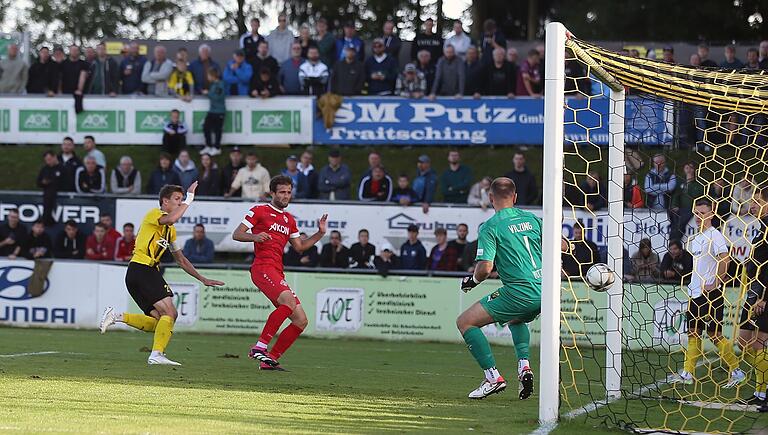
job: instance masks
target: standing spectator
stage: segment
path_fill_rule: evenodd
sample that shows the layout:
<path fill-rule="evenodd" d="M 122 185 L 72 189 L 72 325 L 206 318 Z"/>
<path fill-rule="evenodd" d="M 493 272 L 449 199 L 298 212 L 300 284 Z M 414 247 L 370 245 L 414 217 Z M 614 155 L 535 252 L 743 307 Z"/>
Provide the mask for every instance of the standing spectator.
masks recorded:
<path fill-rule="evenodd" d="M 58 159 L 61 165 L 61 176 L 60 191 L 67 192 L 75 192 L 75 174 L 77 170 L 82 164 L 80 160 L 74 152 L 75 146 L 73 139 L 67 136 L 63 140 L 61 146 L 61 151 L 58 156 Z"/>
<path fill-rule="evenodd" d="M 435 194 L 437 190 L 437 174 L 431 167 L 431 159 L 426 155 L 422 155 L 418 157 L 417 164 L 417 174 L 413 182 L 413 189 L 417 195 L 417 202 L 422 202 L 422 209 L 424 213 L 427 213 L 430 205 L 434 200 Z"/>
<path fill-rule="evenodd" d="M 717 68 L 719 65 L 715 62 L 709 58 L 710 48 L 706 43 L 702 43 L 698 45 L 697 52 L 700 58 L 701 62 L 701 66 L 706 67 L 713 68 Z"/>
<path fill-rule="evenodd" d="M 673 64 L 675 63 L 674 54 L 674 48 L 671 46 L 665 46 L 662 51 L 663 53 L 662 62 L 666 63 Z"/>
<path fill-rule="evenodd" d="M 206 237 L 205 229 L 204 225 L 197 223 L 193 229 L 193 236 L 185 242 L 183 250 L 184 255 L 194 264 L 204 264 L 213 263 L 215 250 L 214 249 L 214 244 L 210 239 Z"/>
<path fill-rule="evenodd" d="M 219 69 L 219 64 L 210 58 L 211 48 L 208 44 L 203 43 L 198 48 L 198 58 L 189 65 L 189 70 L 193 76 L 194 90 L 194 94 L 201 94 L 204 89 L 208 91 L 210 83 L 208 79 L 207 71 L 212 68 Z"/>
<path fill-rule="evenodd" d="M 77 168 L 75 176 L 75 185 L 77 193 L 91 193 L 100 194 L 106 192 L 106 177 L 104 168 L 97 164 L 95 158 L 88 156 L 84 160 L 84 165 Z"/>
<path fill-rule="evenodd" d="M 759 62 L 762 63 L 767 60 L 768 60 L 768 40 L 764 40 L 760 42 L 759 47 Z"/>
<path fill-rule="evenodd" d="M 313 199 L 317 197 L 318 175 L 312 163 L 313 161 L 313 154 L 309 151 L 304 151 L 300 157 L 300 160 L 297 165 L 297 169 L 299 172 L 296 189 L 296 199 Z"/>
<path fill-rule="evenodd" d="M 380 39 L 382 38 L 386 54 L 393 59 L 398 66 L 399 64 L 399 56 L 402 43 L 400 38 L 394 33 L 395 27 L 395 23 L 391 20 L 386 20 L 383 26 L 383 33 Z"/>
<path fill-rule="evenodd" d="M 270 177 L 269 171 L 260 164 L 257 155 L 253 152 L 249 152 L 246 156 L 246 166 L 239 170 L 228 191 L 224 196 L 229 197 L 242 188 L 242 197 L 254 200 L 262 201 L 265 200 L 269 191 Z"/>
<path fill-rule="evenodd" d="M 366 269 L 371 269 L 375 266 L 373 265 L 376 250 L 375 246 L 369 243 L 369 233 L 367 229 L 361 229 L 358 233 L 358 242 L 354 243 L 349 249 L 349 268 Z"/>
<path fill-rule="evenodd" d="M 459 98 L 464 94 L 465 80 L 465 70 L 463 61 L 455 55 L 454 48 L 449 45 L 444 48 L 444 56 L 437 63 L 435 81 L 431 93 L 431 100 L 438 96 L 454 96 Z"/>
<path fill-rule="evenodd" d="M 647 197 L 646 204 L 650 209 L 657 210 L 666 210 L 671 196 L 677 185 L 677 180 L 675 174 L 670 171 L 666 166 L 666 158 L 661 154 L 656 154 L 652 159 L 652 167 L 645 177 L 644 189 Z"/>
<path fill-rule="evenodd" d="M 422 73 L 418 71 L 413 63 L 407 63 L 404 68 L 403 73 L 399 75 L 396 84 L 396 88 L 395 95 L 407 98 L 413 98 L 418 99 L 426 95 L 427 87 L 426 79 Z"/>
<path fill-rule="evenodd" d="M 486 74 L 486 70 L 485 67 L 479 59 L 478 50 L 473 44 L 467 50 L 464 63 L 465 73 L 465 82 L 464 95 L 479 98 L 485 90 L 484 78 Z"/>
<path fill-rule="evenodd" d="M 639 250 L 631 256 L 632 269 L 632 273 L 639 282 L 651 282 L 658 278 L 659 269 L 659 264 L 658 255 L 652 251 L 651 240 L 646 238 L 639 241 Z"/>
<path fill-rule="evenodd" d="M 637 184 L 637 180 L 629 173 L 625 173 L 623 181 L 623 193 L 624 207 L 632 209 L 644 207 L 643 195 L 640 188 Z"/>
<path fill-rule="evenodd" d="M 290 155 L 286 160 L 285 165 L 287 166 L 281 171 L 281 175 L 288 176 L 292 181 L 292 196 L 295 197 L 298 189 L 299 182 L 299 178 L 301 173 L 298 169 L 298 158 L 294 155 Z"/>
<path fill-rule="evenodd" d="M 131 157 L 127 156 L 122 156 L 117 167 L 112 170 L 110 182 L 110 189 L 113 194 L 134 195 L 140 194 L 142 182 L 140 172 L 135 168 Z"/>
<path fill-rule="evenodd" d="M 745 175 L 745 176 L 739 183 L 734 186 L 732 191 L 731 212 L 737 216 L 743 216 L 750 213 L 750 205 L 753 201 L 753 198 L 755 194 L 755 187 L 753 181 Z"/>
<path fill-rule="evenodd" d="M 595 263 L 599 261 L 598 247 L 592 241 L 588 240 L 584 236 L 584 228 L 580 222 L 576 222 L 573 227 L 573 235 L 570 245 L 571 247 L 569 252 L 563 252 L 562 257 L 562 270 L 564 278 L 584 276 L 589 268 Z"/>
<path fill-rule="evenodd" d="M 434 33 L 434 20 L 431 18 L 427 18 L 423 24 L 423 33 L 418 33 L 411 45 L 411 59 L 415 60 L 420 51 L 425 50 L 430 53 L 430 61 L 434 66 L 441 56 L 443 51 L 443 41 L 441 36 Z"/>
<path fill-rule="evenodd" d="M 392 191 L 391 201 L 399 204 L 403 206 L 407 206 L 418 201 L 418 194 L 409 186 L 409 178 L 407 174 L 401 174 L 398 178 L 398 186 Z"/>
<path fill-rule="evenodd" d="M 308 267 L 312 268 L 317 266 L 319 259 L 318 248 L 314 245 L 302 252 L 296 251 L 290 243 L 286 252 L 283 257 L 283 261 L 286 266 L 297 267 Z M 302 232 L 300 235 L 300 240 L 305 240 L 309 238 L 306 233 Z"/>
<path fill-rule="evenodd" d="M 381 247 L 380 254 L 374 258 L 374 266 L 381 275 L 387 277 L 391 270 L 395 270 L 400 268 L 399 258 L 395 255 L 394 256 L 393 247 L 386 241 Z"/>
<path fill-rule="evenodd" d="M 177 60 L 175 68 L 170 75 L 167 85 L 171 96 L 174 96 L 186 102 L 191 101 L 194 95 L 194 79 L 192 74 L 188 69 L 187 63 L 183 60 Z"/>
<path fill-rule="evenodd" d="M 250 87 L 250 95 L 255 98 L 262 98 L 264 99 L 273 97 L 281 94 L 280 86 L 277 80 L 277 76 L 273 74 L 271 70 L 267 67 L 263 67 L 255 73 L 252 79 Z"/>
<path fill-rule="evenodd" d="M 542 97 L 543 83 L 540 74 L 539 64 L 541 60 L 540 52 L 532 48 L 528 53 L 526 60 L 522 64 L 519 70 L 516 85 L 516 95 L 522 96 Z"/>
<path fill-rule="evenodd" d="M 471 186 L 467 200 L 467 204 L 473 206 L 480 206 L 482 210 L 486 210 L 491 205 L 489 197 L 490 186 L 492 182 L 492 177 L 486 176 Z"/>
<path fill-rule="evenodd" d="M 279 69 L 279 65 L 276 59 L 269 54 L 269 43 L 266 41 L 261 41 L 258 45 L 256 56 L 251 59 L 248 63 L 252 66 L 252 70 L 255 76 L 262 68 L 268 68 L 273 76 L 277 76 Z"/>
<path fill-rule="evenodd" d="M 333 230 L 330 234 L 330 242 L 324 245 L 323 245 L 320 257 L 320 266 L 324 268 L 349 268 L 349 249 L 343 245 L 341 239 L 341 235 L 339 231 Z"/>
<path fill-rule="evenodd" d="M 55 258 L 64 259 L 83 259 L 85 255 L 85 236 L 80 232 L 76 223 L 74 220 L 68 220 L 65 225 L 64 229 L 57 235 L 53 248 L 53 254 Z"/>
<path fill-rule="evenodd" d="M 433 88 L 436 74 L 435 62 L 432 61 L 430 52 L 426 50 L 422 50 L 418 52 L 416 64 L 417 71 L 421 73 L 425 78 L 426 82 L 426 86 L 427 92 L 431 92 Z"/>
<path fill-rule="evenodd" d="M 445 228 L 440 227 L 435 229 L 434 233 L 436 238 L 436 243 L 431 250 L 427 262 L 427 269 L 435 271 L 454 271 L 458 270 L 458 265 L 459 255 L 455 248 L 449 245 L 447 241 L 447 232 Z"/>
<path fill-rule="evenodd" d="M 35 260 L 41 258 L 51 258 L 52 256 L 53 246 L 50 237 L 46 234 L 44 222 L 41 220 L 37 220 L 33 225 L 30 233 L 22 247 L 22 256 L 29 260 Z"/>
<path fill-rule="evenodd" d="M 670 208 L 670 215 L 672 227 L 670 239 L 681 239 L 684 233 L 688 223 L 693 215 L 693 205 L 698 198 L 703 197 L 705 193 L 705 189 L 702 183 L 697 180 L 696 173 L 696 163 L 692 162 L 687 162 L 683 167 L 685 178 L 680 182 L 671 199 Z"/>
<path fill-rule="evenodd" d="M 759 53 L 757 49 L 752 47 L 747 50 L 747 61 L 744 68 L 755 70 L 761 70 L 759 58 Z"/>
<path fill-rule="evenodd" d="M 171 168 L 171 156 L 166 153 L 161 153 L 158 162 L 159 162 L 158 166 L 150 175 L 149 182 L 147 186 L 146 194 L 158 194 L 163 186 L 168 184 L 173 185 L 180 185 L 181 181 L 177 173 Z"/>
<path fill-rule="evenodd" d="M 674 239 L 669 242 L 668 251 L 664 256 L 660 265 L 660 275 L 663 280 L 674 283 L 678 285 L 690 283 L 691 275 L 693 268 L 693 257 L 688 251 L 684 249 L 680 240 Z"/>
<path fill-rule="evenodd" d="M 123 227 L 123 234 L 115 242 L 115 249 L 114 260 L 118 261 L 127 262 L 131 260 L 135 244 L 135 229 L 133 223 L 126 223 Z"/>
<path fill-rule="evenodd" d="M 463 204 L 467 202 L 467 198 L 473 177 L 471 169 L 467 166 L 461 164 L 460 154 L 458 150 L 451 150 L 448 154 L 448 159 L 449 167 L 445 170 L 441 176 L 440 181 L 444 202 L 458 204 Z"/>
<path fill-rule="evenodd" d="M 97 164 L 103 168 L 106 168 L 106 159 L 104 153 L 97 149 L 95 139 L 92 135 L 85 135 L 83 142 L 83 147 L 86 153 L 84 157 L 92 157 L 95 159 Z"/>
<path fill-rule="evenodd" d="M 514 47 L 508 47 L 506 51 L 506 60 L 511 64 L 517 69 L 518 59 L 519 61 L 519 55 L 518 50 Z"/>
<path fill-rule="evenodd" d="M 245 55 L 243 49 L 237 49 L 233 54 L 233 59 L 228 62 L 223 74 L 223 80 L 226 85 L 225 89 L 228 95 L 236 95 L 245 96 L 249 94 L 248 90 L 253 73 L 251 65 L 245 62 Z"/>
<path fill-rule="evenodd" d="M 8 257 L 12 259 L 16 258 L 21 252 L 21 248 L 25 243 L 28 235 L 26 227 L 21 223 L 20 218 L 19 210 L 15 208 L 8 210 L 6 222 L 0 226 L 0 257 Z M 55 158 L 52 152 L 50 155 Z"/>
<path fill-rule="evenodd" d="M 468 228 L 467 224 L 459 223 L 456 228 L 457 239 L 453 240 L 448 243 L 448 246 L 456 250 L 459 261 L 460 260 L 468 243 L 467 239 L 468 233 Z M 459 270 L 464 270 L 462 269 L 456 269 Z"/>
<path fill-rule="evenodd" d="M 521 152 L 515 152 L 513 156 L 513 170 L 505 174 L 504 176 L 513 180 L 516 186 L 517 198 L 516 205 L 533 205 L 537 203 L 539 198 L 539 194 L 535 178 L 531 172 L 527 169 L 525 155 Z"/>
<path fill-rule="evenodd" d="M 116 96 L 120 89 L 120 70 L 116 61 L 111 57 L 107 55 L 105 44 L 102 42 L 97 45 L 95 51 L 96 57 L 92 63 L 90 63 L 88 89 L 87 94 Z"/>
<path fill-rule="evenodd" d="M 461 256 L 459 263 L 459 270 L 464 271 L 473 272 L 476 264 L 476 256 L 478 244 L 478 240 L 476 239 L 472 241 L 467 243 Z"/>
<path fill-rule="evenodd" d="M 427 265 L 426 250 L 418 238 L 419 228 L 417 225 L 412 224 L 407 227 L 407 241 L 402 244 L 400 251 L 400 256 L 401 268 L 405 270 L 425 270 Z"/>
<path fill-rule="evenodd" d="M 208 72 L 210 85 L 208 91 L 203 91 L 207 96 L 209 100 L 209 109 L 204 121 L 203 128 L 206 146 L 201 151 L 217 157 L 220 153 L 221 143 L 226 112 L 226 97 L 227 93 L 225 85 L 220 79 L 219 72 L 216 68 L 211 68 Z"/>
<path fill-rule="evenodd" d="M 287 18 L 286 14 L 280 14 L 278 17 L 278 26 L 265 38 L 269 44 L 271 56 L 275 58 L 278 63 L 281 63 L 288 59 L 291 55 L 290 51 L 292 43 L 294 42 L 294 35 L 292 31 L 287 28 Z"/>
<path fill-rule="evenodd" d="M 198 179 L 199 174 L 195 164 L 190 157 L 189 152 L 185 150 L 180 151 L 178 156 L 174 163 L 174 170 L 178 175 L 181 182 L 180 184 L 185 192 L 186 192 L 191 184 Z"/>
<path fill-rule="evenodd" d="M 103 224 L 97 223 L 94 228 L 93 233 L 87 238 L 85 259 L 89 260 L 104 261 L 109 261 L 114 259 L 115 248 L 114 241 L 106 237 L 107 230 Z"/>
<path fill-rule="evenodd" d="M 28 66 L 21 57 L 18 56 L 19 51 L 17 45 L 13 43 L 7 46 L 7 58 L 0 60 L 0 94 L 20 94 L 24 91 L 28 81 Z"/>
<path fill-rule="evenodd" d="M 381 201 L 388 202 L 391 200 L 393 185 L 391 178 L 385 172 L 383 166 L 377 166 L 372 169 L 371 175 L 367 175 L 361 180 L 358 193 L 360 201 Z"/>
<path fill-rule="evenodd" d="M 60 67 L 60 89 L 62 94 L 69 95 L 73 94 L 80 96 L 84 92 L 88 74 L 89 66 L 84 60 L 80 59 L 80 48 L 74 44 L 69 47 L 69 56 L 62 63 Z"/>
<path fill-rule="evenodd" d="M 317 96 L 322 95 L 326 90 L 329 77 L 329 71 L 327 66 L 320 61 L 318 47 L 310 47 L 307 55 L 307 59 L 299 68 L 299 80 L 303 94 Z"/>
<path fill-rule="evenodd" d="M 102 212 L 99 217 L 99 223 L 105 227 L 106 231 L 106 235 L 105 237 L 114 243 L 122 236 L 113 226 L 113 221 L 112 216 L 108 213 Z"/>
<path fill-rule="evenodd" d="M 301 56 L 301 45 L 295 42 L 291 47 L 291 57 L 281 64 L 278 75 L 278 80 L 280 84 L 282 93 L 286 95 L 301 95 L 301 84 L 299 80 L 299 68 L 304 63 L 304 59 Z"/>
<path fill-rule="evenodd" d="M 483 24 L 483 33 L 479 44 L 478 45 L 482 51 L 482 62 L 486 65 L 490 64 L 493 60 L 492 55 L 493 51 L 498 48 L 506 49 L 506 39 L 502 32 L 498 30 L 495 20 L 491 19 L 487 19 Z"/>
<path fill-rule="evenodd" d="M 373 169 L 379 166 L 383 167 L 381 155 L 377 150 L 373 150 L 369 152 L 367 160 L 368 160 L 368 167 L 361 178 L 361 179 L 369 175 L 373 172 Z"/>
<path fill-rule="evenodd" d="M 505 58 L 505 51 L 501 48 L 496 48 L 493 53 L 493 59 L 491 63 L 486 65 L 485 74 L 480 82 L 484 84 L 481 92 L 483 95 L 492 96 L 506 96 L 510 98 L 514 97 L 517 85 L 517 73 L 513 67 Z M 479 95 L 474 96 L 479 98 Z"/>
<path fill-rule="evenodd" d="M 332 201 L 341 200 L 350 200 L 350 191 L 351 173 L 347 165 L 342 163 L 342 159 L 338 149 L 333 149 L 329 152 L 328 165 L 319 170 L 318 179 L 318 190 L 320 199 L 327 199 Z"/>
<path fill-rule="evenodd" d="M 180 118 L 180 111 L 174 108 L 170 113 L 169 119 L 165 124 L 163 129 L 162 144 L 161 150 L 172 155 L 176 155 L 180 150 L 185 149 L 187 145 L 186 136 L 188 129 L 185 123 Z"/>
<path fill-rule="evenodd" d="M 126 95 L 131 94 L 140 94 L 144 93 L 142 79 L 142 73 L 146 62 L 146 58 L 139 54 L 139 45 L 135 42 L 131 42 L 128 47 L 127 55 L 123 58 L 120 65 L 121 79 L 121 93 Z"/>
<path fill-rule="evenodd" d="M 460 20 L 456 20 L 453 24 L 453 35 L 446 39 L 444 43 L 444 47 L 450 45 L 454 47 L 457 56 L 464 59 L 467 52 L 472 43 L 471 38 L 464 32 L 462 24 Z"/>
<path fill-rule="evenodd" d="M 299 32 L 299 36 L 295 40 L 302 46 L 302 57 L 307 58 L 308 56 L 308 50 L 313 47 L 317 48 L 317 43 L 311 38 L 310 34 L 310 30 L 309 25 L 305 23 L 300 26 Z"/>
<path fill-rule="evenodd" d="M 733 45 L 727 45 L 724 50 L 725 59 L 720 65 L 721 68 L 737 70 L 743 68 L 744 66 L 743 62 L 736 57 L 736 47 Z"/>
<path fill-rule="evenodd" d="M 85 47 L 85 61 L 89 66 L 95 61 L 96 57 L 96 51 L 91 47 Z"/>
<path fill-rule="evenodd" d="M 330 92 L 344 96 L 353 96 L 361 94 L 365 80 L 365 65 L 357 59 L 357 54 L 353 46 L 348 46 L 344 48 L 345 56 L 343 59 L 337 62 L 331 72 Z"/>
<path fill-rule="evenodd" d="M 398 73 L 398 67 L 397 60 L 386 53 L 383 39 L 377 38 L 372 42 L 373 54 L 365 60 L 366 79 L 368 91 L 368 95 L 377 95 L 384 96 L 393 94 Z"/>
<path fill-rule="evenodd" d="M 363 62 L 365 53 L 364 42 L 356 34 L 355 26 L 353 22 L 348 22 L 343 25 L 343 36 L 336 41 L 336 60 L 342 60 L 345 56 L 345 48 L 349 46 L 354 47 L 358 60 Z"/>
<path fill-rule="evenodd" d="M 596 171 L 590 171 L 587 176 L 580 185 L 580 190 L 583 195 L 583 201 L 581 201 L 577 204 L 583 204 L 591 211 L 599 211 L 607 205 L 607 185 L 601 182 L 600 174 Z"/>
<path fill-rule="evenodd" d="M 259 44 L 265 40 L 263 36 L 259 34 L 260 23 L 260 19 L 255 17 L 250 20 L 251 31 L 243 34 L 239 40 L 239 48 L 244 50 L 247 62 L 252 64 L 257 54 Z"/>
<path fill-rule="evenodd" d="M 154 46 L 154 59 L 144 63 L 141 78 L 142 82 L 146 84 L 147 94 L 157 96 L 168 96 L 169 92 L 167 82 L 174 68 L 174 64 L 167 56 L 166 48 L 161 45 Z"/>
<path fill-rule="evenodd" d="M 54 66 L 55 75 L 53 79 L 52 85 L 53 89 L 53 94 L 61 94 L 61 83 L 62 67 L 67 57 L 64 52 L 63 46 L 59 45 L 55 45 L 53 51 L 52 59 Z M 50 92 L 48 96 L 51 96 Z"/>
<path fill-rule="evenodd" d="M 201 167 L 198 180 L 199 183 L 196 191 L 196 195 L 203 196 L 222 196 L 221 181 L 221 176 L 218 167 L 209 154 L 204 153 L 200 155 L 201 163 Z"/>
<path fill-rule="evenodd" d="M 222 171 L 222 179 L 221 183 L 222 189 L 222 193 L 225 193 L 229 189 L 241 168 L 245 167 L 242 154 L 238 146 L 234 146 L 229 153 L 229 162 Z M 236 197 L 240 197 L 242 193 L 242 189 L 239 188 L 233 192 L 232 191 L 230 196 Z"/>
<path fill-rule="evenodd" d="M 50 52 L 48 47 L 42 47 L 38 53 L 38 60 L 28 69 L 28 79 L 26 85 L 27 94 L 45 94 L 51 97 L 58 92 L 58 65 L 51 59 Z"/>
<path fill-rule="evenodd" d="M 321 18 L 317 20 L 316 28 L 317 32 L 316 39 L 321 61 L 330 68 L 334 69 L 336 61 L 339 60 L 336 56 L 336 41 L 332 34 L 328 32 L 328 26 L 326 18 Z"/>

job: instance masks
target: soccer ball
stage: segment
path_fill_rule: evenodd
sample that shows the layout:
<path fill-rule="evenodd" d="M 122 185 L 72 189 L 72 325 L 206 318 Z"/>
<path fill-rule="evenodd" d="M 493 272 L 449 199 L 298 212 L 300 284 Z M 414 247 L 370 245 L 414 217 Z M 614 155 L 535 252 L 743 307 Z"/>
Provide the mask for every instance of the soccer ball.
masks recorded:
<path fill-rule="evenodd" d="M 587 284 L 595 291 L 605 291 L 615 282 L 615 276 L 613 271 L 604 263 L 596 263 L 589 268 L 584 278 Z"/>

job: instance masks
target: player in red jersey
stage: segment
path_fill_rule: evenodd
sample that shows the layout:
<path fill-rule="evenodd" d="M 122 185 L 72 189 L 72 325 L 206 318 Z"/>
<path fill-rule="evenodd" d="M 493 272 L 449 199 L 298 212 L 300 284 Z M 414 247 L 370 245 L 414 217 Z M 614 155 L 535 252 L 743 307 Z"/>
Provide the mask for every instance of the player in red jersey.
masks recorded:
<path fill-rule="evenodd" d="M 282 370 L 278 362 L 283 353 L 292 345 L 308 324 L 307 316 L 298 298 L 285 281 L 282 259 L 285 245 L 288 241 L 296 251 L 302 252 L 314 245 L 323 237 L 326 231 L 327 213 L 318 220 L 318 231 L 308 239 L 302 240 L 294 217 L 284 210 L 289 204 L 292 196 L 292 181 L 290 177 L 280 175 L 272 178 L 269 187 L 272 200 L 267 204 L 259 204 L 252 207 L 232 235 L 234 240 L 244 242 L 253 242 L 255 258 L 251 267 L 252 281 L 276 308 L 269 316 L 257 343 L 250 350 L 249 357 L 260 361 L 260 368 L 264 370 Z M 267 350 L 269 344 L 287 317 L 292 321 L 281 333 L 271 351 Z"/>

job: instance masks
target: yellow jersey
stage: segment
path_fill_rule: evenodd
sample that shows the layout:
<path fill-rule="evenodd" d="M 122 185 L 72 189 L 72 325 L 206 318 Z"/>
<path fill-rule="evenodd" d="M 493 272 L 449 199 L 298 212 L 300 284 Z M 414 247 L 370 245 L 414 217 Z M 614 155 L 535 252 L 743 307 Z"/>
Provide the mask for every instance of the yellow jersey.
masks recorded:
<path fill-rule="evenodd" d="M 166 249 L 170 249 L 173 252 L 178 251 L 179 247 L 176 243 L 176 231 L 174 225 L 163 225 L 159 223 L 159 219 L 167 213 L 158 208 L 149 211 L 145 216 L 139 228 L 131 261 L 152 267 L 157 267 Z"/>

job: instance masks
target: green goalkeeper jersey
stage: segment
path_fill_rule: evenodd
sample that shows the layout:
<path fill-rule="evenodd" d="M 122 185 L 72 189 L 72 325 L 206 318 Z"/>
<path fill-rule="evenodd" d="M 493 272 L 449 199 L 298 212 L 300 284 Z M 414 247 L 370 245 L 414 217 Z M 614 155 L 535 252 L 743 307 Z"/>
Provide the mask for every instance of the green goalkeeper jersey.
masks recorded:
<path fill-rule="evenodd" d="M 542 238 L 541 219 L 527 211 L 516 208 L 504 208 L 480 226 L 476 261 L 491 261 L 495 263 L 501 280 L 505 287 L 525 292 L 520 296 L 541 297 Z"/>

